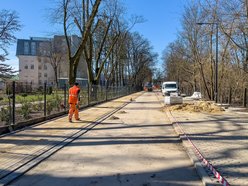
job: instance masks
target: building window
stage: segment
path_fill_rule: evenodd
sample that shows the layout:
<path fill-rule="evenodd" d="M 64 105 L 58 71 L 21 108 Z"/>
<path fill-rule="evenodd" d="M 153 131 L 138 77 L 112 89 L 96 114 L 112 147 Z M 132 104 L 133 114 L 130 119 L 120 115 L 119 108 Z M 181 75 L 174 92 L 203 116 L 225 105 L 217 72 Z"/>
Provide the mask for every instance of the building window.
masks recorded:
<path fill-rule="evenodd" d="M 37 75 L 40 77 L 43 75 L 40 73 Z"/>
<path fill-rule="evenodd" d="M 32 55 L 36 55 L 36 44 L 37 43 L 33 42 L 31 44 L 31 53 Z"/>
<path fill-rule="evenodd" d="M 47 70 L 47 65 L 44 65 L 44 70 Z"/>
<path fill-rule="evenodd" d="M 28 69 L 28 65 L 26 65 L 25 64 L 24 69 Z"/>
<path fill-rule="evenodd" d="M 42 84 L 42 80 L 39 80 L 39 85 L 41 85 Z"/>
<path fill-rule="evenodd" d="M 47 77 L 47 73 L 44 73 L 44 77 Z"/>
<path fill-rule="evenodd" d="M 38 68 L 40 71 L 42 68 L 42 66 L 40 64 Z"/>
<path fill-rule="evenodd" d="M 24 54 L 27 54 L 25 55 L 29 54 L 29 42 L 24 42 Z"/>
<path fill-rule="evenodd" d="M 34 65 L 32 63 L 31 68 L 32 69 L 34 69 Z"/>

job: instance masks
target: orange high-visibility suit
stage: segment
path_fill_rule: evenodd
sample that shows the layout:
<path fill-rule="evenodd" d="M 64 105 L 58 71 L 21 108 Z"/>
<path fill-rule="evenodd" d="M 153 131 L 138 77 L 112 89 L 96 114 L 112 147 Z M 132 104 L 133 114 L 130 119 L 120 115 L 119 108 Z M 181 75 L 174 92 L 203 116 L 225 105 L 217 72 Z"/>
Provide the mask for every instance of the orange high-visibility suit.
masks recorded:
<path fill-rule="evenodd" d="M 69 121 L 72 121 L 72 119 L 73 113 L 75 118 L 77 120 L 79 120 L 79 115 L 78 110 L 77 106 L 78 108 L 79 96 L 80 88 L 77 86 L 75 85 L 69 89 L 69 99 L 68 101 L 70 105 L 69 114 Z"/>

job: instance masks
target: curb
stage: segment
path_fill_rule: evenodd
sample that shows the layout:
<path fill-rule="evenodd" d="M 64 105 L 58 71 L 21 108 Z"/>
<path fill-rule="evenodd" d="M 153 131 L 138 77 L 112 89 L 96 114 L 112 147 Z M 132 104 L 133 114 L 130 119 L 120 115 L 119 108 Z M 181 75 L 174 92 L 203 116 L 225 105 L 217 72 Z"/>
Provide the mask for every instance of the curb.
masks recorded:
<path fill-rule="evenodd" d="M 171 122 L 174 129 L 178 135 L 189 158 L 193 164 L 195 168 L 197 173 L 200 177 L 202 181 L 203 185 L 208 186 L 219 186 L 223 185 L 221 184 L 216 180 L 216 182 L 215 182 L 212 180 L 210 178 L 205 169 L 205 167 L 199 160 L 195 154 L 188 141 L 183 135 L 182 133 L 178 132 L 179 130 L 177 124 L 173 122 Z"/>
<path fill-rule="evenodd" d="M 168 112 L 168 110 L 166 110 L 166 114 L 175 131 L 178 135 L 189 158 L 193 164 L 196 170 L 197 174 L 198 174 L 202 181 L 203 185 L 208 186 L 221 186 L 224 184 L 219 183 L 217 179 L 215 177 L 216 182 L 212 180 L 211 179 L 207 173 L 205 169 L 205 166 L 201 163 L 193 150 L 191 145 L 188 141 L 187 139 L 181 131 L 182 130 L 178 127 L 176 122 L 173 122 L 174 119 L 172 119 L 171 113 Z"/>

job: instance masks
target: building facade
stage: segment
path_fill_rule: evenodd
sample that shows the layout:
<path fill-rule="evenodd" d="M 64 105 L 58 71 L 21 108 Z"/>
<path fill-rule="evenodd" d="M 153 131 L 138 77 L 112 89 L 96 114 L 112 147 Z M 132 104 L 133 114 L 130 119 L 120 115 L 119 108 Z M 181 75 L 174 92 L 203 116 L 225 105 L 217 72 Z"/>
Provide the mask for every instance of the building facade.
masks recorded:
<path fill-rule="evenodd" d="M 16 56 L 18 57 L 19 61 L 19 78 L 20 82 L 32 83 L 34 87 L 35 86 L 39 87 L 46 83 L 51 86 L 56 85 L 56 78 L 55 74 L 57 74 L 57 79 L 59 83 L 62 80 L 68 79 L 69 75 L 69 63 L 67 57 L 67 49 L 66 42 L 64 36 L 55 36 L 52 38 L 46 38 L 32 37 L 29 39 L 18 39 L 17 44 Z M 87 67 L 85 61 L 82 59 L 79 64 L 78 68 L 77 77 L 82 79 L 82 78 L 87 80 Z M 78 45 L 80 40 L 77 36 L 71 36 L 71 43 L 73 43 L 73 46 Z M 73 47 L 72 50 L 76 50 Z M 54 71 L 57 70 L 57 73 Z"/>

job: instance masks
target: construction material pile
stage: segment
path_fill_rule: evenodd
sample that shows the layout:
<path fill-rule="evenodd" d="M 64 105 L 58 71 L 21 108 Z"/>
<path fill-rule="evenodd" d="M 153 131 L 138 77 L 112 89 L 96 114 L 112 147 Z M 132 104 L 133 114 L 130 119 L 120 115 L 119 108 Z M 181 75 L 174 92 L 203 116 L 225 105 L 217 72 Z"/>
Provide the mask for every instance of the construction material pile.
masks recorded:
<path fill-rule="evenodd" d="M 199 102 L 189 103 L 185 103 L 178 105 L 170 106 L 169 109 L 173 111 L 180 111 L 197 112 L 201 112 L 216 113 L 224 111 L 225 110 L 221 107 L 212 102 L 208 101 L 197 101 Z"/>

